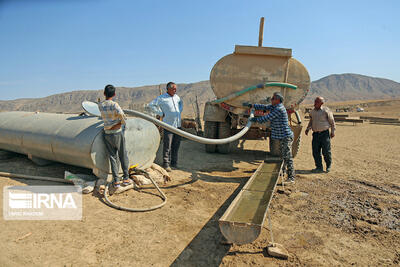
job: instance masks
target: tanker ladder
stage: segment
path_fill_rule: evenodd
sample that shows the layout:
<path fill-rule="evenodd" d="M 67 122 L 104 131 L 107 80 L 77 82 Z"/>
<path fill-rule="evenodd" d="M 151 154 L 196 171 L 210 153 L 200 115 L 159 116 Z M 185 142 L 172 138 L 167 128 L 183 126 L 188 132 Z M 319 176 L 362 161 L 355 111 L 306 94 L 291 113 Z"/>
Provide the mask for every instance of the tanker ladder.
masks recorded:
<path fill-rule="evenodd" d="M 226 243 L 244 244 L 251 243 L 258 237 L 261 232 L 275 188 L 282 170 L 283 161 L 279 158 L 270 158 L 262 162 L 244 186 L 225 212 L 219 221 L 219 226 L 222 233 L 228 242 Z M 269 213 L 268 212 L 269 228 L 271 236 L 271 242 L 274 244 Z M 282 177 L 282 185 L 283 183 L 283 175 Z"/>

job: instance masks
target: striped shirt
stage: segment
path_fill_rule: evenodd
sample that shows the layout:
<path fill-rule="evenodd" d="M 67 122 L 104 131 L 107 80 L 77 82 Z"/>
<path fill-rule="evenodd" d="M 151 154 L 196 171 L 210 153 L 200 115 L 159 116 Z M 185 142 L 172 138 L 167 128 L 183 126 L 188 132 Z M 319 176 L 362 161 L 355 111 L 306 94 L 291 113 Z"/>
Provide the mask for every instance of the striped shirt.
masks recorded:
<path fill-rule="evenodd" d="M 256 117 L 256 121 L 259 123 L 264 123 L 270 120 L 271 124 L 271 139 L 283 139 L 287 137 L 293 137 L 293 133 L 289 125 L 287 112 L 286 109 L 282 103 L 276 105 L 268 105 L 254 104 L 254 108 L 258 110 L 266 110 L 271 111 L 267 115 L 260 117 Z"/>
<path fill-rule="evenodd" d="M 119 123 L 124 124 L 126 124 L 126 117 L 123 111 L 117 102 L 115 102 L 111 100 L 106 100 L 98 104 L 104 124 L 104 129 L 107 134 L 112 133 L 120 132 L 121 128 L 115 130 L 111 130 L 112 127 Z"/>

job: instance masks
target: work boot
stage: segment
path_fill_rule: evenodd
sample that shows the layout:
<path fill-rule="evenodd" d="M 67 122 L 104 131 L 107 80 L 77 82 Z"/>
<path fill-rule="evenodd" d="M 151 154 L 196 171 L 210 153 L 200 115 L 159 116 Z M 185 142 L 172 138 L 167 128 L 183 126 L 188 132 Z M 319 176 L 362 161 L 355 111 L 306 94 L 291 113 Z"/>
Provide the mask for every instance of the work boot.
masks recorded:
<path fill-rule="evenodd" d="M 326 173 L 329 173 L 331 169 L 330 165 L 329 167 L 326 168 Z"/>
<path fill-rule="evenodd" d="M 314 173 L 323 173 L 323 169 L 321 168 L 314 168 L 316 169 L 312 169 L 311 172 Z"/>

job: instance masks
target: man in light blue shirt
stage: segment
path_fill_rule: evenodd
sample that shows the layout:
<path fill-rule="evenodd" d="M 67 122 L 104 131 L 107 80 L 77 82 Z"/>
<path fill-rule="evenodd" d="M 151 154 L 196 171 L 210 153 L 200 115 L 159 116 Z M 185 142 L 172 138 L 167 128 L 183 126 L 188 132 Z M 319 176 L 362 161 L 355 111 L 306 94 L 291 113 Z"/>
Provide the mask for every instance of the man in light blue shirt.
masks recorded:
<path fill-rule="evenodd" d="M 177 87 L 175 83 L 169 82 L 166 87 L 167 92 L 157 97 L 157 98 L 150 102 L 149 107 L 158 115 L 162 117 L 164 122 L 174 127 L 179 128 L 181 127 L 181 114 L 183 110 L 183 102 L 180 98 L 176 93 Z M 181 138 L 180 136 L 173 133 L 165 129 L 163 131 L 163 166 L 167 171 L 171 171 L 171 167 L 177 168 L 178 154 Z"/>

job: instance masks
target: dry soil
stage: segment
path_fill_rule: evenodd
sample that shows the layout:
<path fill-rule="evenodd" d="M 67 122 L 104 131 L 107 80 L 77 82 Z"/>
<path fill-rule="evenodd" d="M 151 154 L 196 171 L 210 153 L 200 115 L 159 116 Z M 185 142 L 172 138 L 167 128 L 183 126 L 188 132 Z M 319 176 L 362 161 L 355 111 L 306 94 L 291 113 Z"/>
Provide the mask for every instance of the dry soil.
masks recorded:
<path fill-rule="evenodd" d="M 266 141 L 247 141 L 228 155 L 206 153 L 203 145 L 188 141 L 182 142 L 179 165 L 181 169 L 172 171 L 172 181 L 162 187 L 169 200 L 164 208 L 146 213 L 130 213 L 113 209 L 107 206 L 98 198 L 92 195 L 83 195 L 83 219 L 79 221 L 7 221 L 0 218 L 0 266 L 149 266 L 282 266 L 387 266 L 400 264 L 400 126 L 392 125 L 338 123 L 336 136 L 332 141 L 333 167 L 330 173 L 313 174 L 309 171 L 314 167 L 311 152 L 311 136 L 302 135 L 303 142 L 295 161 L 297 175 L 295 184 L 288 187 L 283 194 L 276 193 L 271 203 L 272 227 L 275 241 L 285 246 L 291 255 L 287 261 L 269 257 L 265 251 L 270 235 L 267 221 L 257 241 L 241 246 L 223 244 L 218 225 L 218 220 L 265 156 L 268 149 Z M 0 171 L 15 172 L 36 175 L 62 177 L 65 170 L 77 173 L 91 173 L 87 170 L 58 163 L 43 167 L 36 166 L 22 154 L 9 159 L 0 160 Z M 154 189 L 144 189 L 140 192 L 132 191 L 112 197 L 116 202 L 134 207 L 142 207 L 160 203 L 160 199 L 150 193 L 155 193 Z M 47 185 L 56 183 L 33 181 L 0 177 L 0 186 L 15 185 Z M 374 108 L 373 113 L 389 116 L 394 113 L 399 115 L 400 107 L 395 105 L 385 109 Z M 0 194 L 0 207 L 3 208 L 3 190 Z M 155 162 L 160 163 L 160 154 Z"/>

